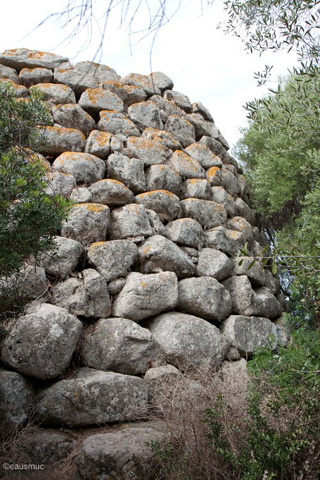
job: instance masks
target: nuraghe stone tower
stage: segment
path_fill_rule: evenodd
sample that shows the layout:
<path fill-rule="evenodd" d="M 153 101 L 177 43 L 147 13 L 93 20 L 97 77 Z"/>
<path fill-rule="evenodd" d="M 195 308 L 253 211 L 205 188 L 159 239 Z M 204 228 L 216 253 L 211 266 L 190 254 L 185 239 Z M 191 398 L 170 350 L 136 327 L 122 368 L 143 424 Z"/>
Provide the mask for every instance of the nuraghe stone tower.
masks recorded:
<path fill-rule="evenodd" d="M 75 428 L 146 419 L 155 379 L 181 374 L 193 368 L 213 369 L 228 364 L 242 364 L 255 347 L 265 345 L 279 337 L 278 321 L 283 308 L 278 279 L 257 262 L 248 270 L 253 257 L 263 250 L 265 239 L 255 224 L 255 213 L 250 207 L 245 181 L 237 162 L 228 154 L 228 144 L 216 126 L 210 113 L 201 103 L 191 103 L 186 95 L 173 90 L 173 82 L 161 72 L 144 75 L 132 73 L 122 79 L 111 67 L 83 61 L 72 66 L 66 57 L 18 48 L 0 53 L 0 79 L 11 83 L 18 98 L 27 98 L 31 90 L 41 90 L 51 113 L 52 123 L 43 129 L 46 141 L 38 156 L 46 167 L 49 194 L 61 194 L 75 203 L 56 240 L 56 252 L 42 256 L 37 266 L 27 264 L 20 276 L 20 286 L 31 301 L 26 312 L 7 326 L 8 333 L 1 346 L 0 394 L 2 431 L 5 436 L 26 422 L 32 411 L 41 428 L 31 443 L 29 457 L 33 462 L 49 464 L 67 454 L 74 442 L 65 435 L 46 428 Z M 157 437 L 159 430 L 144 425 L 88 437 L 81 448 L 77 460 L 79 478 L 143 478 L 134 475 L 137 458 L 148 458 L 145 441 Z M 240 265 L 234 256 L 246 243 L 249 252 Z M 115 444 L 118 454 L 110 454 Z"/>

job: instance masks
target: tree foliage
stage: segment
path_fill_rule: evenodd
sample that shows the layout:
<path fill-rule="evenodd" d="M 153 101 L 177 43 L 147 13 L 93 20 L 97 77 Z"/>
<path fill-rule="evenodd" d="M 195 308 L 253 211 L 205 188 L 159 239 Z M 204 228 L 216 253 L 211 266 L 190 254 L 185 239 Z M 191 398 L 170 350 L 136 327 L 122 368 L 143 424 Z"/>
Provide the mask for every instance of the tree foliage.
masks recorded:
<path fill-rule="evenodd" d="M 319 67 L 320 47 L 319 25 L 320 21 L 320 9 L 318 0 L 225 0 L 224 4 L 229 17 L 225 27 L 226 32 L 233 34 L 242 39 L 247 50 L 251 52 L 256 51 L 262 53 L 268 50 L 277 51 L 284 49 L 288 51 L 294 50 L 297 54 L 300 66 L 296 73 L 312 72 L 316 73 Z"/>
<path fill-rule="evenodd" d="M 18 272 L 25 261 L 31 256 L 52 247 L 53 243 L 52 235 L 56 234 L 62 220 L 65 216 L 67 211 L 67 202 L 59 196 L 50 196 L 46 193 L 45 168 L 40 159 L 33 151 L 42 140 L 36 126 L 48 123 L 48 113 L 43 103 L 36 92 L 31 92 L 29 99 L 17 99 L 12 88 L 9 84 L 1 83 L 0 88 L 0 275 L 7 277 Z"/>
<path fill-rule="evenodd" d="M 243 137 L 237 145 L 237 154 L 245 166 L 246 176 L 251 188 L 254 204 L 261 217 L 262 226 L 276 244 L 279 258 L 288 270 L 293 280 L 291 287 L 293 298 L 300 298 L 300 309 L 305 302 L 305 312 L 311 309 L 319 316 L 319 272 L 320 248 L 319 239 L 320 217 L 319 207 L 320 201 L 320 140 L 319 121 L 320 107 L 319 103 L 320 79 L 319 75 L 310 77 L 292 76 L 280 85 L 278 91 L 253 105 L 254 115 L 249 127 L 243 131 Z"/>

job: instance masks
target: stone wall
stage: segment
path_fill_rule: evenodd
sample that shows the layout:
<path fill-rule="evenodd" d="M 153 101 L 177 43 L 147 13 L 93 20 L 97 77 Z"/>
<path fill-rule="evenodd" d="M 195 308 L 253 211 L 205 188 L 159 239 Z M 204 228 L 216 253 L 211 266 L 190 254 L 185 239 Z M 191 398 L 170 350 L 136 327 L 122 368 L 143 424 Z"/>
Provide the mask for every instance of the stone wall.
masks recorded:
<path fill-rule="evenodd" d="M 80 427 L 147 418 L 152 377 L 195 368 L 215 368 L 226 362 L 237 362 L 251 354 L 254 348 L 276 342 L 283 303 L 278 280 L 257 262 L 248 270 L 253 258 L 265 247 L 265 239 L 256 225 L 255 212 L 251 209 L 244 178 L 237 163 L 228 152 L 228 145 L 215 124 L 209 111 L 200 103 L 191 103 L 187 96 L 174 90 L 171 79 L 159 72 L 148 75 L 130 74 L 122 78 L 110 67 L 83 61 L 72 66 L 66 58 L 47 53 L 19 49 L 5 51 L 0 56 L 0 79 L 11 83 L 18 98 L 27 99 L 30 91 L 39 90 L 50 108 L 52 123 L 42 129 L 46 140 L 39 154 L 46 168 L 49 194 L 61 194 L 73 200 L 74 205 L 56 240 L 56 251 L 41 256 L 37 266 L 29 265 L 20 273 L 19 286 L 31 301 L 25 313 L 7 325 L 8 333 L 1 346 L 0 394 L 3 431 L 5 435 L 26 421 L 32 409 L 43 427 Z M 79 461 L 80 474 L 86 479 L 87 460 L 85 446 Z M 236 254 L 246 244 L 249 253 L 240 264 Z"/>

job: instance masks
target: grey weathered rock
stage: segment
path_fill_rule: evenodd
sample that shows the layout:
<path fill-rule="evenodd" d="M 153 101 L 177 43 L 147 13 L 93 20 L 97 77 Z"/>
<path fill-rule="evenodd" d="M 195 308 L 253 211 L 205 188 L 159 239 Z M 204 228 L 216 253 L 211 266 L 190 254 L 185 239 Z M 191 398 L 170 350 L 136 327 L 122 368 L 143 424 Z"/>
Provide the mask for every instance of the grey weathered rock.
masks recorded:
<path fill-rule="evenodd" d="M 207 367 L 213 367 L 222 362 L 228 350 L 229 343 L 216 327 L 201 318 L 186 314 L 175 312 L 169 312 L 160 315 L 151 320 L 150 325 L 150 331 L 165 353 L 167 362 L 183 370 L 192 368 Z"/>
<path fill-rule="evenodd" d="M 131 157 L 137 158 L 141 159 L 144 163 L 146 165 L 162 164 L 166 162 L 166 149 L 163 147 L 161 142 L 156 139 L 152 140 L 142 137 L 129 137 L 127 140 L 127 146 L 126 153 Z"/>
<path fill-rule="evenodd" d="M 153 235 L 153 231 L 148 213 L 143 205 L 130 204 L 123 207 L 114 209 L 111 214 L 110 237 L 113 239 L 122 239 L 130 237 L 135 237 L 142 236 L 147 237 Z"/>
<path fill-rule="evenodd" d="M 216 155 L 212 153 L 210 149 L 206 145 L 199 143 L 193 143 L 187 147 L 184 151 L 194 159 L 199 162 L 202 167 L 206 169 L 210 168 L 215 166 L 221 168 L 222 166 L 222 162 L 220 158 Z"/>
<path fill-rule="evenodd" d="M 227 214 L 223 206 L 217 203 L 212 201 L 199 199 L 195 198 L 189 198 L 181 201 L 182 213 L 184 217 L 190 217 L 200 223 L 204 230 L 207 230 L 222 224 L 227 220 Z"/>
<path fill-rule="evenodd" d="M 153 233 L 153 235 L 161 235 L 166 236 L 166 229 L 162 222 L 161 221 L 159 216 L 155 211 L 148 209 L 146 209 L 146 210 L 148 214 Z"/>
<path fill-rule="evenodd" d="M 244 200 L 238 197 L 235 201 L 236 213 L 236 215 L 243 217 L 252 225 L 256 224 L 255 223 L 255 214 L 254 210 L 252 210 Z"/>
<path fill-rule="evenodd" d="M 246 241 L 250 243 L 253 241 L 253 231 L 252 227 L 243 217 L 237 216 L 230 219 L 228 219 L 226 226 L 229 229 L 238 231 L 244 234 Z"/>
<path fill-rule="evenodd" d="M 238 256 L 240 257 L 235 258 L 234 261 L 233 275 L 246 275 L 254 286 L 265 286 L 265 270 L 262 268 L 260 263 L 252 257 Z"/>
<path fill-rule="evenodd" d="M 169 165 L 180 174 L 183 179 L 187 179 L 188 178 L 192 179 L 201 178 L 205 178 L 205 171 L 198 162 L 184 152 L 180 150 L 176 150 L 171 156 L 169 160 Z"/>
<path fill-rule="evenodd" d="M 111 422 L 140 419 L 145 417 L 147 412 L 148 391 L 146 383 L 140 378 L 117 373 L 100 371 L 82 367 L 73 377 L 59 381 L 47 388 L 40 394 L 36 411 L 37 417 L 46 425 L 73 427 L 100 424 Z"/>
<path fill-rule="evenodd" d="M 52 107 L 52 115 L 55 123 L 59 124 L 63 127 L 72 128 L 76 129 L 80 131 L 87 137 L 91 131 L 95 128 L 95 123 L 92 117 L 81 108 L 79 104 L 60 104 Z"/>
<path fill-rule="evenodd" d="M 62 84 L 46 83 L 40 83 L 30 87 L 29 91 L 39 91 L 43 96 L 43 100 L 52 104 L 75 104 L 76 100 L 75 95 L 71 88 L 67 86 Z"/>
<path fill-rule="evenodd" d="M 136 203 L 143 204 L 146 208 L 154 210 L 159 216 L 161 220 L 165 222 L 173 220 L 177 218 L 181 215 L 181 208 L 179 198 L 175 195 L 169 191 L 165 190 L 154 190 L 136 196 Z"/>
<path fill-rule="evenodd" d="M 148 75 L 152 83 L 153 83 L 162 91 L 170 89 L 174 88 L 173 87 L 173 81 L 166 75 L 162 72 L 156 71 L 158 72 L 153 72 Z"/>
<path fill-rule="evenodd" d="M 9 292 L 9 296 L 14 295 L 13 302 L 19 298 L 28 301 L 33 300 L 44 295 L 48 287 L 48 283 L 46 277 L 45 270 L 41 267 L 30 265 L 23 265 L 23 267 L 17 272 L 11 276 L 7 277 L 0 277 L 0 304 L 6 297 L 6 292 Z"/>
<path fill-rule="evenodd" d="M 111 311 L 111 304 L 106 281 L 95 269 L 85 269 L 78 276 L 78 278 L 70 278 L 65 281 L 54 286 L 52 293 L 52 302 L 53 304 L 66 309 L 73 315 L 80 315 L 86 317 L 108 317 Z"/>
<path fill-rule="evenodd" d="M 178 286 L 179 290 L 179 309 L 187 313 L 201 317 L 207 320 L 211 320 L 222 321 L 229 315 L 232 309 L 232 302 L 229 292 L 214 278 L 206 276 L 198 278 L 187 278 L 180 281 Z"/>
<path fill-rule="evenodd" d="M 109 80 L 113 80 L 117 81 L 120 78 L 113 69 L 105 65 L 100 65 L 93 62 L 85 61 L 76 63 L 74 67 L 70 65 L 62 65 L 54 70 L 54 80 L 59 83 L 64 83 L 68 85 L 79 95 L 88 88 L 96 88 L 100 86 L 100 84 Z"/>
<path fill-rule="evenodd" d="M 19 84 L 19 78 L 17 73 L 16 70 L 7 66 L 0 64 L 0 78 L 3 79 L 8 79 L 17 84 Z"/>
<path fill-rule="evenodd" d="M 7 365 L 21 373 L 33 377 L 43 379 L 48 379 L 55 378 L 62 374 L 68 366 L 81 334 L 82 326 L 81 322 L 75 317 L 69 314 L 65 309 L 48 304 L 40 304 L 35 306 L 24 315 L 20 317 L 14 322 L 9 334 L 3 341 L 1 351 L 1 359 Z"/>
<path fill-rule="evenodd" d="M 246 275 L 239 276 L 233 276 L 224 281 L 223 282 L 224 287 L 229 291 L 232 299 L 232 312 L 236 314 L 245 315 L 254 315 L 255 313 L 254 300 L 255 296 L 250 281 Z"/>
<path fill-rule="evenodd" d="M 37 259 L 41 266 L 43 266 L 47 274 L 56 277 L 64 278 L 71 274 L 78 263 L 80 258 L 84 251 L 83 246 L 78 242 L 68 238 L 56 236 L 54 239 L 54 249 L 41 254 Z"/>
<path fill-rule="evenodd" d="M 204 235 L 203 230 L 201 226 L 197 221 L 190 218 L 181 218 L 167 224 L 166 229 L 166 236 L 171 240 L 179 244 L 188 246 L 198 248 L 202 246 L 204 242 Z"/>
<path fill-rule="evenodd" d="M 149 76 L 139 74 L 137 73 L 131 73 L 122 78 L 122 82 L 125 84 L 136 86 L 141 88 L 148 94 L 146 95 L 160 94 L 160 89 L 157 87 L 156 82 L 152 81 Z"/>
<path fill-rule="evenodd" d="M 255 289 L 254 304 L 254 315 L 264 317 L 270 318 L 274 318 L 280 316 L 282 311 L 282 307 L 276 297 L 265 287 L 262 287 Z"/>
<path fill-rule="evenodd" d="M 204 136 L 200 139 L 200 143 L 201 143 L 207 146 L 213 153 L 219 157 L 220 157 L 223 162 L 226 160 L 227 156 L 227 152 L 225 147 L 228 145 L 223 145 L 219 140 L 212 138 L 208 136 Z"/>
<path fill-rule="evenodd" d="M 142 133 L 142 137 L 148 138 L 148 139 L 152 140 L 156 139 L 160 141 L 165 148 L 172 150 L 181 149 L 181 145 L 179 141 L 171 133 L 164 130 L 159 130 L 155 128 L 147 127 Z"/>
<path fill-rule="evenodd" d="M 116 317 L 124 317 L 138 322 L 143 319 L 167 310 L 175 308 L 178 300 L 178 287 L 176 275 L 172 272 L 161 272 L 161 273 L 145 275 L 140 273 L 130 273 L 127 277 L 126 284 L 113 304 L 112 311 L 112 315 Z"/>
<path fill-rule="evenodd" d="M 164 122 L 166 122 L 169 116 L 174 115 L 181 117 L 185 115 L 185 113 L 182 109 L 177 106 L 172 102 L 169 101 L 158 95 L 153 95 L 153 96 L 149 98 L 149 100 L 155 103 L 158 107 L 161 114 L 161 116 Z"/>
<path fill-rule="evenodd" d="M 134 199 L 134 195 L 123 183 L 113 179 L 104 179 L 90 185 L 89 190 L 92 196 L 92 201 L 97 203 L 104 204 L 110 206 L 119 206 L 124 205 L 128 203 L 132 203 Z"/>
<path fill-rule="evenodd" d="M 108 290 L 111 295 L 115 295 L 119 293 L 122 289 L 124 286 L 126 281 L 125 278 L 120 277 L 120 278 L 113 280 L 108 284 Z"/>
<path fill-rule="evenodd" d="M 222 167 L 221 172 L 222 181 L 225 188 L 227 192 L 228 193 L 235 198 L 240 194 L 241 190 L 239 182 L 236 176 L 228 169 L 224 167 Z"/>
<path fill-rule="evenodd" d="M 231 315 L 223 322 L 220 329 L 223 334 L 229 339 L 233 346 L 239 350 L 242 356 L 245 356 L 252 353 L 257 347 L 270 347 L 275 348 L 276 344 L 277 330 L 275 325 L 271 321 L 266 318 L 242 316 L 243 315 Z"/>
<path fill-rule="evenodd" d="M 25 87 L 23 85 L 19 85 L 15 83 L 10 79 L 4 78 L 0 78 L 0 84 L 2 84 L 4 83 L 8 85 L 9 83 L 11 90 L 12 90 L 15 97 L 18 98 L 27 98 L 29 95 L 29 90 Z"/>
<path fill-rule="evenodd" d="M 59 461 L 67 457 L 76 447 L 77 443 L 70 434 L 58 433 L 51 430 L 47 430 L 41 431 L 41 430 L 28 437 L 28 442 L 23 444 L 23 451 L 27 454 L 29 459 L 34 463 L 39 465 L 43 464 L 47 465 L 51 463 Z"/>
<path fill-rule="evenodd" d="M 51 69 L 38 67 L 39 68 L 24 68 L 20 71 L 19 76 L 19 80 L 21 84 L 27 87 L 37 84 L 42 83 L 52 83 L 53 77 L 53 73 Z"/>
<path fill-rule="evenodd" d="M 82 132 L 76 129 L 52 126 L 46 126 L 39 129 L 43 136 L 44 141 L 38 148 L 39 152 L 45 155 L 56 156 L 68 151 L 71 152 L 79 152 L 83 151 L 85 142 L 85 137 Z"/>
<path fill-rule="evenodd" d="M 85 152 L 96 156 L 102 159 L 106 159 L 110 152 L 110 145 L 112 137 L 112 134 L 96 130 L 92 130 L 86 142 L 85 148 Z"/>
<path fill-rule="evenodd" d="M 192 107 L 189 98 L 185 95 L 179 92 L 170 90 L 171 91 L 166 91 L 163 96 L 167 100 L 173 103 L 179 107 L 180 108 L 187 112 L 191 112 Z"/>
<path fill-rule="evenodd" d="M 204 119 L 202 115 L 199 113 L 193 113 L 185 115 L 187 116 L 184 117 L 194 126 L 196 135 L 196 139 L 199 140 L 204 136 L 208 136 L 214 138 L 219 138 L 219 133 L 220 133 L 215 124 Z"/>
<path fill-rule="evenodd" d="M 218 250 L 210 248 L 203 248 L 199 254 L 197 269 L 197 276 L 211 276 L 215 278 L 220 281 L 232 275 L 233 265 L 232 261 L 222 252 Z"/>
<path fill-rule="evenodd" d="M 195 113 L 200 113 L 203 117 L 205 119 L 211 122 L 213 122 L 214 121 L 208 109 L 200 102 L 196 102 L 192 103 L 192 112 Z"/>
<path fill-rule="evenodd" d="M 140 326 L 134 321 L 123 318 L 103 318 L 93 326 L 86 330 L 83 340 L 82 355 L 85 363 L 90 367 L 100 370 L 112 371 L 129 375 L 139 375 L 144 374 L 150 365 L 157 366 L 164 363 L 164 355 L 159 347 L 155 342 L 149 330 Z"/>
<path fill-rule="evenodd" d="M 23 68 L 27 68 L 42 67 L 52 69 L 52 70 L 57 67 L 63 63 L 68 62 L 68 58 L 64 57 L 51 53 L 44 52 L 35 50 L 31 50 L 24 48 L 14 49 L 6 50 L 0 54 L 0 63 L 4 65 L 15 69 L 19 71 Z"/>
<path fill-rule="evenodd" d="M 233 217 L 235 215 L 236 209 L 235 203 L 231 195 L 227 193 L 225 189 L 223 187 L 219 186 L 213 186 L 211 190 L 212 200 L 223 205 L 229 217 Z"/>
<path fill-rule="evenodd" d="M 190 276 L 195 273 L 194 265 L 187 255 L 174 243 L 163 236 L 159 235 L 155 235 L 146 240 L 139 249 L 139 259 L 140 271 L 143 273 L 154 273 L 168 271 L 175 272 L 179 279 Z"/>
<path fill-rule="evenodd" d="M 192 124 L 183 118 L 176 115 L 170 115 L 165 125 L 165 130 L 173 134 L 179 141 L 184 148 L 188 146 L 195 141 L 195 130 Z"/>
<path fill-rule="evenodd" d="M 134 243 L 128 240 L 115 240 L 113 241 L 93 243 L 88 250 L 88 258 L 90 262 L 105 279 L 107 282 L 127 275 L 130 268 L 134 263 L 138 255 L 138 248 Z"/>
<path fill-rule="evenodd" d="M 163 124 L 158 107 L 154 102 L 150 101 L 146 101 L 144 102 L 136 103 L 131 105 L 128 109 L 128 114 L 131 120 L 140 124 L 147 127 L 151 127 L 159 129 L 163 129 Z"/>
<path fill-rule="evenodd" d="M 126 156 L 116 153 L 109 156 L 107 163 L 108 176 L 122 182 L 131 190 L 135 193 L 138 193 L 146 190 L 146 183 L 144 171 L 144 163 L 142 160 L 135 158 L 130 158 Z"/>
<path fill-rule="evenodd" d="M 110 218 L 110 211 L 108 206 L 94 203 L 85 203 L 83 204 L 76 204 L 70 211 L 66 220 L 62 224 L 61 232 L 63 236 L 77 241 L 85 245 L 91 243 L 105 240 Z"/>
<path fill-rule="evenodd" d="M 274 295 L 279 293 L 280 289 L 280 285 L 279 278 L 277 275 L 275 277 L 272 273 L 268 268 L 265 268 L 265 285 L 269 290 Z"/>
<path fill-rule="evenodd" d="M 132 424 L 119 431 L 92 435 L 86 438 L 78 455 L 76 461 L 81 478 L 88 478 L 97 479 L 101 478 L 110 479 L 138 480 L 144 478 L 148 478 L 153 469 L 152 459 L 151 442 L 160 441 L 165 437 L 165 426 L 159 427 L 153 423 L 144 423 Z"/>
<path fill-rule="evenodd" d="M 23 426 L 26 422 L 34 406 L 34 395 L 33 388 L 30 382 L 18 373 L 1 369 L 0 370 L 0 438 L 5 438 Z"/>
<path fill-rule="evenodd" d="M 72 190 L 70 197 L 70 198 L 73 202 L 78 203 L 90 203 L 92 200 L 92 195 L 89 189 L 85 187 L 77 187 Z"/>
<path fill-rule="evenodd" d="M 76 180 L 73 175 L 60 172 L 56 171 L 52 172 L 50 171 L 46 173 L 46 180 L 48 184 L 46 189 L 46 193 L 51 196 L 57 195 L 61 195 L 66 197 L 70 197 L 72 191 L 76 186 Z"/>
<path fill-rule="evenodd" d="M 64 173 L 68 173 L 74 176 L 78 184 L 89 184 L 103 178 L 105 171 L 105 163 L 99 158 L 87 153 L 82 153 L 64 152 L 53 162 L 53 169 Z"/>
<path fill-rule="evenodd" d="M 132 103 L 141 102 L 146 100 L 147 96 L 146 92 L 142 88 L 135 86 L 130 85 L 126 85 L 118 81 L 113 80 L 109 80 L 102 83 L 101 87 L 112 92 L 121 98 L 126 106 L 130 106 Z"/>
<path fill-rule="evenodd" d="M 193 178 L 184 181 L 181 188 L 181 199 L 191 198 L 195 198 L 207 200 L 212 200 L 212 194 L 210 185 L 206 179 Z"/>
<path fill-rule="evenodd" d="M 222 251 L 230 255 L 236 255 L 239 249 L 243 247 L 245 243 L 245 235 L 241 232 L 235 230 L 231 230 L 226 228 L 222 226 L 218 226 L 205 232 L 205 238 L 206 246 L 214 248 Z"/>
<path fill-rule="evenodd" d="M 217 166 L 213 166 L 208 169 L 206 173 L 206 177 L 209 182 L 213 187 L 216 186 L 223 186 L 224 188 L 224 183 L 222 177 L 222 172 L 221 168 Z"/>
<path fill-rule="evenodd" d="M 110 111 L 100 111 L 100 121 L 98 122 L 98 126 L 99 130 L 113 134 L 122 134 L 128 136 L 137 136 L 140 134 L 139 130 L 135 124 L 125 115 L 123 113 Z"/>
<path fill-rule="evenodd" d="M 79 105 L 87 112 L 92 115 L 98 114 L 101 110 L 108 110 L 112 111 L 123 112 L 124 108 L 124 104 L 120 97 L 114 93 L 110 91 L 103 88 L 87 88 L 82 94 L 79 100 Z"/>
<path fill-rule="evenodd" d="M 153 165 L 147 170 L 146 177 L 147 188 L 149 191 L 156 190 L 166 190 L 171 192 L 178 196 L 179 196 L 182 182 L 181 176 L 172 168 L 168 165 Z"/>

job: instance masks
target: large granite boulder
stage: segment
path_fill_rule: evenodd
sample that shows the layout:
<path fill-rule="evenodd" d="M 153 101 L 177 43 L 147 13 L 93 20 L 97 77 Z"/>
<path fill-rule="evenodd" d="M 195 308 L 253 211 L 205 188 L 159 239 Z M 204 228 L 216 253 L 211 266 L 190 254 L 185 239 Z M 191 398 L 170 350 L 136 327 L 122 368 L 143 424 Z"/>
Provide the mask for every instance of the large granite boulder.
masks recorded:
<path fill-rule="evenodd" d="M 140 375 L 145 373 L 150 366 L 157 366 L 164 363 L 164 357 L 163 353 L 158 345 L 154 340 L 149 330 L 140 326 L 134 321 L 123 318 L 104 318 L 85 331 L 82 348 L 82 354 L 84 362 L 90 367 L 100 370 L 112 371 L 129 375 Z"/>
<path fill-rule="evenodd" d="M 157 316 L 151 320 L 149 326 L 152 334 L 161 347 L 165 354 L 167 362 L 182 370 L 203 367 L 213 367 L 219 365 L 225 357 L 229 346 L 229 341 L 219 332 L 218 328 L 201 318 L 191 315 L 175 312 L 169 312 Z"/>
<path fill-rule="evenodd" d="M 179 282 L 179 309 L 187 313 L 209 320 L 223 321 L 231 312 L 232 308 L 232 301 L 229 292 L 214 278 L 206 276 L 195 278 L 187 278 Z"/>
<path fill-rule="evenodd" d="M 140 378 L 116 373 L 83 368 L 78 371 L 73 377 L 58 381 L 40 393 L 36 410 L 37 417 L 46 425 L 50 426 L 75 427 L 90 425 L 98 425 L 115 422 L 140 419 L 146 417 L 148 405 L 148 391 L 146 382 Z"/>
<path fill-rule="evenodd" d="M 82 328 L 81 322 L 75 317 L 69 314 L 67 310 L 50 304 L 40 304 L 32 307 L 25 315 L 21 316 L 14 321 L 9 333 L 2 342 L 1 351 L 1 359 L 7 365 L 20 373 L 33 377 L 41 379 L 50 379 L 55 378 L 62 374 L 68 366 L 81 334 Z"/>
<path fill-rule="evenodd" d="M 20 374 L 16 372 L 0 369 L 0 438 L 6 438 L 23 426 L 27 421 L 31 412 L 34 407 L 34 390 L 30 382 Z"/>
<path fill-rule="evenodd" d="M 113 304 L 112 309 L 113 316 L 127 318 L 138 322 L 144 319 L 160 313 L 164 311 L 173 309 L 177 305 L 178 299 L 178 286 L 176 274 L 172 272 L 161 272 L 161 273 L 145 275 L 140 273 L 130 273 L 127 277 L 126 283 Z"/>

